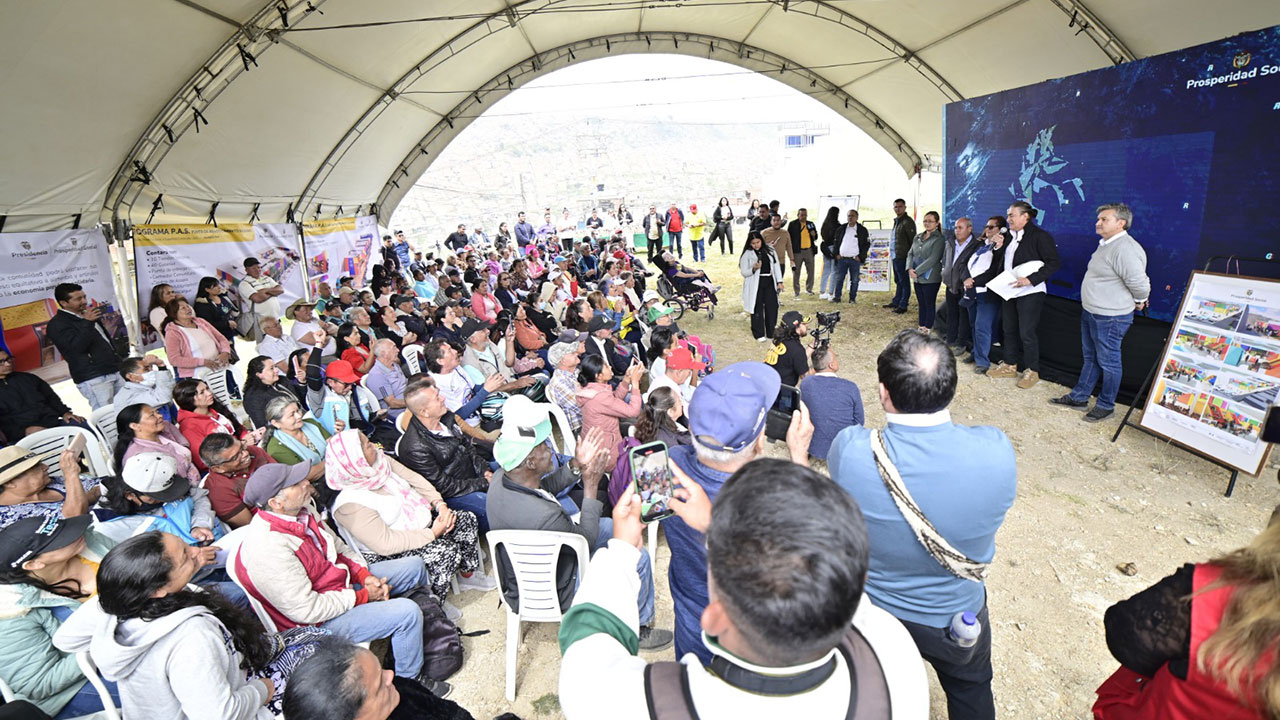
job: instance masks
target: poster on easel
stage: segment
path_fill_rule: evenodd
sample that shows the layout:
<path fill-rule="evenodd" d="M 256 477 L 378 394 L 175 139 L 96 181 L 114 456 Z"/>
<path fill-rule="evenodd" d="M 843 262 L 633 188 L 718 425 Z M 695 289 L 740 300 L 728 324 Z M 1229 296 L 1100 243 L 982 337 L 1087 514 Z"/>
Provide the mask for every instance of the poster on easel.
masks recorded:
<path fill-rule="evenodd" d="M 891 274 L 892 270 L 891 253 L 892 229 L 869 229 L 870 247 L 866 262 L 861 266 L 860 285 L 858 289 L 868 291 L 889 291 L 893 289 Z"/>
<path fill-rule="evenodd" d="M 1142 428 L 1228 467 L 1256 476 L 1264 465 L 1270 446 L 1259 438 L 1266 411 L 1280 399 L 1280 280 L 1193 271 L 1139 422 Z"/>
<path fill-rule="evenodd" d="M 335 288 L 342 277 L 352 277 L 355 288 L 364 287 L 370 256 L 378 239 L 377 217 L 371 215 L 305 221 L 302 226 L 306 259 L 306 271 L 312 297 L 316 297 L 319 284 L 325 282 Z"/>
<path fill-rule="evenodd" d="M 158 347 L 164 340 L 149 320 L 151 295 L 154 286 L 168 284 L 178 293 L 194 303 L 200 279 L 213 276 L 219 280 L 234 304 L 239 304 L 238 285 L 246 276 L 243 260 L 251 255 L 260 261 L 263 271 L 285 289 L 277 301 L 280 307 L 286 307 L 304 294 L 302 258 L 296 225 L 290 223 L 270 224 L 223 223 L 219 225 L 137 225 L 132 228 L 135 253 L 136 280 L 141 328 L 140 341 L 145 348 Z"/>

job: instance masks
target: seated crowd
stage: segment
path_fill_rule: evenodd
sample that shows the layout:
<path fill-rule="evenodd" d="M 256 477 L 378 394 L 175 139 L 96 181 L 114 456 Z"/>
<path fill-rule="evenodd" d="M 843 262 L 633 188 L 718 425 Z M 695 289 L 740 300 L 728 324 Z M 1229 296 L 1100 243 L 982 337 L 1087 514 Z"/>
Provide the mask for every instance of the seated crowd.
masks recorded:
<path fill-rule="evenodd" d="M 863 399 L 830 347 L 805 348 L 809 319 L 786 312 L 767 360 L 715 367 L 713 348 L 678 327 L 656 293 L 642 289 L 646 269 L 626 244 L 602 238 L 562 246 L 553 231 L 538 237 L 522 218 L 515 235 L 529 241 L 482 249 L 463 242 L 449 258 L 409 257 L 407 240 L 387 238 L 367 292 L 347 277 L 282 313 L 254 317 L 261 336 L 245 377 L 229 378 L 238 324 L 219 282 L 201 283 L 194 306 L 170 288 L 157 290 L 152 314 L 170 359 L 102 357 L 81 291 L 59 286 L 55 296 L 95 356 L 72 363 L 77 385 L 95 407 L 115 404 L 114 477 L 91 478 L 70 446 L 54 471 L 21 446 L 0 447 L 0 676 L 39 717 L 70 718 L 101 710 L 103 701 L 81 672 L 75 653 L 88 653 L 125 717 L 385 719 L 472 717 L 446 698 L 463 657 L 451 592 L 500 590 L 509 607 L 519 608 L 516 568 L 502 545 L 486 575 L 482 536 L 496 530 L 554 531 L 581 536 L 589 549 L 589 570 L 564 551 L 556 564 L 561 662 L 559 700 L 567 718 L 754 717 L 797 711 L 814 718 L 924 718 L 930 710 L 924 661 L 935 668 L 951 718 L 994 718 L 987 572 L 995 557 L 995 537 L 1017 493 L 1014 448 L 1002 431 L 952 422 L 957 362 L 943 340 L 911 329 L 896 336 L 877 357 L 878 401 L 888 419 L 882 430 L 864 427 Z M 1274 525 L 1247 549 L 1179 573 L 1106 613 L 1107 642 L 1124 667 L 1099 691 L 1098 718 L 1160 717 L 1142 704 L 1197 698 L 1229 717 L 1276 716 L 1274 643 L 1255 639 L 1270 620 L 1277 547 Z M 675 486 L 665 530 L 674 625 L 663 628 L 629 450 L 663 442 Z M 37 376 L 18 373 L 0 352 L 0 427 L 11 440 L 43 428 L 83 424 Z M 802 400 L 785 425 L 785 458 L 768 457 L 766 432 L 783 386 L 799 387 Z M 268 277 L 240 289 L 253 313 L 277 303 Z M 390 647 L 380 658 L 367 644 L 385 639 Z M 1158 612 L 1169 621 L 1152 631 L 1147 616 Z"/>

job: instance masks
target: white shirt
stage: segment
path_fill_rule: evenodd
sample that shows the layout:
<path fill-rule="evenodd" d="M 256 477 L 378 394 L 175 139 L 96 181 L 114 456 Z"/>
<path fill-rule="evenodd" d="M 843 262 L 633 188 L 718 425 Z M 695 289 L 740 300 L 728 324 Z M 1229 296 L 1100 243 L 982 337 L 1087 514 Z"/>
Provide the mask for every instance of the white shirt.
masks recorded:
<path fill-rule="evenodd" d="M 1023 236 L 1024 230 L 1015 230 L 1011 232 L 1010 238 L 1006 245 L 1004 259 L 1004 270 L 1012 272 L 1014 265 L 1013 259 L 1018 246 Z"/>
<path fill-rule="evenodd" d="M 258 353 L 269 357 L 276 363 L 283 362 L 295 351 L 302 348 L 292 337 L 283 334 L 279 339 L 266 335 L 257 345 Z"/>
<path fill-rule="evenodd" d="M 278 283 L 264 273 L 257 278 L 247 277 L 239 284 L 238 289 L 243 305 L 250 307 L 255 314 L 261 317 L 271 316 L 279 318 L 282 312 L 277 297 L 272 297 L 262 303 L 254 303 L 248 298 L 257 291 L 278 287 Z"/>
<path fill-rule="evenodd" d="M 915 427 L 933 427 L 951 422 L 951 417 L 948 408 L 932 413 L 886 413 L 886 422 Z"/>
<path fill-rule="evenodd" d="M 451 412 L 455 412 L 471 400 L 473 383 L 460 366 L 446 374 L 432 373 L 430 374 L 446 406 Z M 479 414 L 463 420 L 473 426 L 478 426 L 480 421 Z"/>
<path fill-rule="evenodd" d="M 321 329 L 320 325 L 316 321 L 306 322 L 295 320 L 290 332 L 290 337 L 301 345 L 301 338 L 309 333 L 313 333 Z M 334 338 L 330 337 L 322 351 L 322 355 L 336 355 L 336 343 Z"/>
<path fill-rule="evenodd" d="M 643 398 L 646 402 L 650 396 L 657 388 L 666 387 L 670 388 L 681 396 L 686 407 L 691 401 L 694 389 L 692 386 L 691 381 L 687 381 L 683 384 L 679 385 L 665 372 L 652 380 L 649 387 L 648 391 L 644 393 Z"/>
<path fill-rule="evenodd" d="M 1128 235 L 1127 231 L 1123 230 L 1108 238 L 1099 240 L 1099 247 L 1103 247 L 1120 238 Z"/>
<path fill-rule="evenodd" d="M 859 255 L 859 251 L 856 227 L 851 227 L 846 224 L 844 227 L 844 233 L 839 247 L 838 254 L 841 257 L 855 257 Z"/>

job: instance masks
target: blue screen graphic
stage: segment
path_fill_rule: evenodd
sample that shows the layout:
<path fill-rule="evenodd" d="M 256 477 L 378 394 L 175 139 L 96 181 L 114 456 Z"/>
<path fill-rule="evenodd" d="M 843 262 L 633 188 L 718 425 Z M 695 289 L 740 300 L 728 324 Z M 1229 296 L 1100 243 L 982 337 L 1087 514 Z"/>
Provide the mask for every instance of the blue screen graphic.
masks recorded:
<path fill-rule="evenodd" d="M 1168 321 L 1173 319 L 1190 273 L 1214 255 L 1261 257 L 1280 255 L 1280 234 L 1273 206 L 1280 202 L 1280 29 L 1276 27 L 1096 71 L 949 104 L 945 110 L 944 204 L 947 218 L 971 217 L 979 228 L 990 215 L 1003 215 L 1011 200 L 1028 199 L 1040 212 L 1037 222 L 1055 236 L 1064 267 L 1048 281 L 1052 294 L 1079 300 L 1079 284 L 1098 239 L 1094 229 L 1097 205 L 1125 201 L 1135 212 L 1132 235 L 1145 247 L 1152 284 L 1151 315 Z M 1241 274 L 1278 275 L 1280 266 L 1245 265 Z"/>

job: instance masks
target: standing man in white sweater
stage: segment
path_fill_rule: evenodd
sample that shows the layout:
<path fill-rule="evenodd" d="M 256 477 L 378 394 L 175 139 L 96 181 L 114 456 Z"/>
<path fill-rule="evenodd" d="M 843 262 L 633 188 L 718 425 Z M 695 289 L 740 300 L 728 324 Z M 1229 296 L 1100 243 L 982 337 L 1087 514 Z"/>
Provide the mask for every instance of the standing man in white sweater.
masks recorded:
<path fill-rule="evenodd" d="M 1142 247 L 1128 232 L 1132 223 L 1132 210 L 1124 203 L 1104 204 L 1097 211 L 1096 230 L 1101 239 L 1089 262 L 1080 288 L 1083 308 L 1081 324 L 1083 364 L 1079 380 L 1069 394 L 1050 400 L 1054 404 L 1083 409 L 1088 407 L 1088 401 L 1100 377 L 1102 382 L 1095 406 L 1082 418 L 1088 422 L 1096 422 L 1112 415 L 1122 373 L 1121 343 L 1133 320 L 1134 313 L 1148 307 L 1151 282 L 1146 272 L 1146 256 Z"/>

